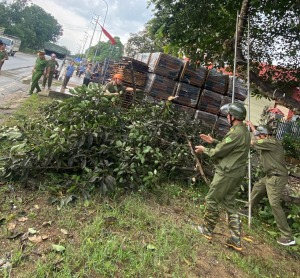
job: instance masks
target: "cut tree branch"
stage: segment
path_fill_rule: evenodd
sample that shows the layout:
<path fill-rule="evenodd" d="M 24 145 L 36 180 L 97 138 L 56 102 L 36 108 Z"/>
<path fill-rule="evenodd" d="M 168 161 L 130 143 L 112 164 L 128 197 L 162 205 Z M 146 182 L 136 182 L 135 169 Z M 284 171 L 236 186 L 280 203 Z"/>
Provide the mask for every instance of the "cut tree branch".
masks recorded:
<path fill-rule="evenodd" d="M 197 167 L 200 173 L 201 177 L 208 186 L 210 185 L 208 180 L 207 179 L 205 175 L 201 164 L 193 148 L 192 144 L 189 139 L 187 135 L 185 134 L 186 139 L 190 147 L 191 151 L 191 152 L 193 155 L 195 159 Z"/>

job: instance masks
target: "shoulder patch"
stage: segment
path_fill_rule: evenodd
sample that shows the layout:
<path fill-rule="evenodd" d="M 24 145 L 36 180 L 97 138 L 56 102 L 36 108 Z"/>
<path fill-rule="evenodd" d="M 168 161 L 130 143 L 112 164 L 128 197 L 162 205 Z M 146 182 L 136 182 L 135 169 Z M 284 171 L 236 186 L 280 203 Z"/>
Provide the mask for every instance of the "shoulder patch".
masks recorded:
<path fill-rule="evenodd" d="M 227 137 L 225 140 L 226 143 L 229 143 L 233 140 L 231 138 Z"/>
<path fill-rule="evenodd" d="M 233 127 L 232 129 L 231 127 L 230 131 L 234 131 Z"/>
<path fill-rule="evenodd" d="M 256 142 L 260 143 L 263 143 L 263 139 L 261 139 Z"/>

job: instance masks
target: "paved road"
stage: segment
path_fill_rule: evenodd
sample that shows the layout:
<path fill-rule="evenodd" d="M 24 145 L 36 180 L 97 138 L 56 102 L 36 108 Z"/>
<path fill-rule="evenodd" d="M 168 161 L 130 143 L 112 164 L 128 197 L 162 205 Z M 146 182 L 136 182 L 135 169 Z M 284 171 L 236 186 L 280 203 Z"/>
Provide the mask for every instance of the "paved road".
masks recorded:
<path fill-rule="evenodd" d="M 26 54 L 19 52 L 18 52 L 14 55 L 16 56 L 9 56 L 9 60 L 5 61 L 4 66 L 3 64 L 2 69 L 3 71 L 10 70 L 20 68 L 22 68 L 32 66 L 33 68 L 36 59 L 37 57 L 36 55 L 32 55 Z"/>
<path fill-rule="evenodd" d="M 0 108 L 7 105 L 7 104 L 14 100 L 21 98 L 26 95 L 29 89 L 29 85 L 23 84 L 22 79 L 31 75 L 31 71 L 34 65 L 36 59 L 36 55 L 30 55 L 22 53 L 16 53 L 16 56 L 9 56 L 9 60 L 5 61 L 1 71 L 0 80 Z"/>

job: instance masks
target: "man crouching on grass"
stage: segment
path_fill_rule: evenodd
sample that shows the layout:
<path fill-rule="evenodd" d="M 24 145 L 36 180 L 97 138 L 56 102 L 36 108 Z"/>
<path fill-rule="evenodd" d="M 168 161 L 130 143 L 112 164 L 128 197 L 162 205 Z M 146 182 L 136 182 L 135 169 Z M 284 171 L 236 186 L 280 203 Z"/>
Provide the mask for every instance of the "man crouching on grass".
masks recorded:
<path fill-rule="evenodd" d="M 227 115 L 227 119 L 231 126 L 230 130 L 220 142 L 208 135 L 200 134 L 201 139 L 216 146 L 210 149 L 203 146 L 196 146 L 196 153 L 202 153 L 220 160 L 215 170 L 215 174 L 209 191 L 205 199 L 207 205 L 203 225 L 194 224 L 193 228 L 205 237 L 210 240 L 212 239 L 212 234 L 219 218 L 219 209 L 220 202 L 229 215 L 229 227 L 231 231 L 231 238 L 226 240 L 226 245 L 240 251 L 242 250 L 241 243 L 241 225 L 239 216 L 235 208 L 235 198 L 237 193 L 244 178 L 246 162 L 247 162 L 251 139 L 250 133 L 247 128 L 243 123 L 246 117 L 246 110 L 243 104 L 237 103 L 224 105 L 220 110 Z"/>

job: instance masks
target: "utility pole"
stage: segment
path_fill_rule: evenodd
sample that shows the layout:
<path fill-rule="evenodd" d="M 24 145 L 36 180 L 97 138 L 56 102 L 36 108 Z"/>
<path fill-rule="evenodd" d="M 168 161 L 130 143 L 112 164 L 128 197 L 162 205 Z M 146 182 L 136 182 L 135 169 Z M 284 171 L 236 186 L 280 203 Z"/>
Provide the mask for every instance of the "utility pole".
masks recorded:
<path fill-rule="evenodd" d="M 77 44 L 77 49 L 76 49 L 76 53 L 75 54 L 77 54 L 77 57 L 79 57 L 80 56 L 81 45 L 80 44 Z M 79 56 L 78 56 L 79 55 Z"/>
<path fill-rule="evenodd" d="M 90 35 L 86 32 L 85 31 L 85 35 L 83 39 L 83 40 L 80 41 L 84 44 L 83 45 L 82 49 L 80 53 L 82 53 L 83 55 L 84 50 L 87 40 Z M 80 55 L 80 58 L 82 58 L 82 55 Z"/>
<path fill-rule="evenodd" d="M 99 46 L 103 31 L 102 32 L 102 28 L 101 27 L 101 31 L 98 43 L 96 49 L 93 59 L 93 63 L 94 63 L 96 58 Z M 106 1 L 104 0 L 103 0 L 105 3 L 107 7 L 106 12 L 104 19 L 104 21 L 102 27 L 104 28 L 105 23 L 107 14 L 108 12 L 108 5 Z"/>
<path fill-rule="evenodd" d="M 94 19 L 95 21 L 95 25 L 93 33 L 91 39 L 90 43 L 86 56 L 87 59 L 90 51 L 90 49 L 93 39 L 96 29 L 98 20 L 99 20 L 99 16 L 98 14 L 96 19 Z"/>

